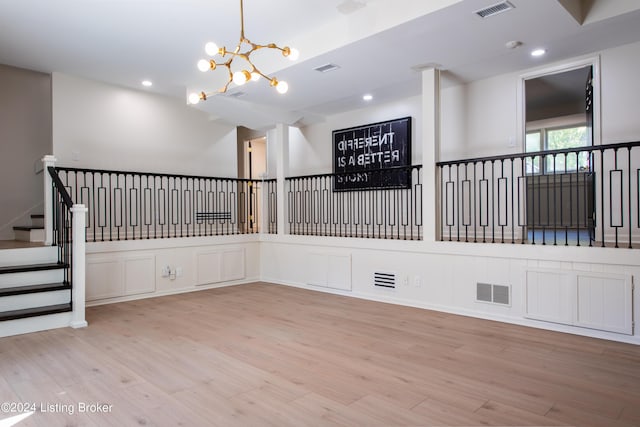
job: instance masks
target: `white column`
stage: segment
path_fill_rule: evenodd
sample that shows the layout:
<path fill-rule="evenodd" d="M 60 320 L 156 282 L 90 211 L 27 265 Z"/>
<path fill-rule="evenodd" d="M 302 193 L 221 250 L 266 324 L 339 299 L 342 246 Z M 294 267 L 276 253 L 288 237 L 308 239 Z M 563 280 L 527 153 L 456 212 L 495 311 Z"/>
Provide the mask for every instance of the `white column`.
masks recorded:
<path fill-rule="evenodd" d="M 53 207 L 52 184 L 52 179 L 48 170 L 49 167 L 54 167 L 57 160 L 53 155 L 46 155 L 42 160 L 43 164 L 44 188 L 44 230 L 45 234 L 44 243 L 46 245 L 51 245 L 53 241 Z"/>
<path fill-rule="evenodd" d="M 423 198 L 422 202 L 424 239 L 425 242 L 435 242 L 438 236 L 439 204 L 439 189 L 437 183 L 437 172 L 435 164 L 439 159 L 440 133 L 440 70 L 433 68 L 422 70 L 422 93 L 423 151 L 422 163 L 423 167 Z"/>
<path fill-rule="evenodd" d="M 88 324 L 85 319 L 85 302 L 86 272 L 86 239 L 85 232 L 87 208 L 81 204 L 74 204 L 71 210 L 73 220 L 72 239 L 72 285 L 73 309 L 72 320 L 69 326 L 73 328 L 77 328 L 86 327 Z"/>
<path fill-rule="evenodd" d="M 289 126 L 281 123 L 276 125 L 275 133 L 276 155 L 277 200 L 277 223 L 278 235 L 285 235 L 285 227 L 288 221 L 287 195 L 285 185 L 285 179 L 289 170 Z"/>

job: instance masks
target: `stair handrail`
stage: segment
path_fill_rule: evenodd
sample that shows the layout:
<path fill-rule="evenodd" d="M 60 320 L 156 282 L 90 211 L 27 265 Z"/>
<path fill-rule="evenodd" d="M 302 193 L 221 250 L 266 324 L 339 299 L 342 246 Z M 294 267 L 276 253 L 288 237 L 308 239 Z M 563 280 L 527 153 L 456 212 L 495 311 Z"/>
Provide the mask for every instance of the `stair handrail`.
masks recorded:
<path fill-rule="evenodd" d="M 50 165 L 47 169 L 52 179 L 53 183 L 60 194 L 61 197 L 64 204 L 70 209 L 73 207 L 73 202 L 67 190 L 62 182 L 58 176 L 56 168 Z"/>
<path fill-rule="evenodd" d="M 86 327 L 87 323 L 85 319 L 85 288 L 86 264 L 85 232 L 87 208 L 81 204 L 74 204 L 67 189 L 58 175 L 57 169 L 51 165 L 56 159 L 52 156 L 46 156 L 44 160 L 51 181 L 48 193 L 57 192 L 57 196 L 47 196 L 47 190 L 45 187 L 45 202 L 50 212 L 45 213 L 46 233 L 50 237 L 46 239 L 46 244 L 51 244 L 58 247 L 58 262 L 65 265 L 64 281 L 69 283 L 71 290 L 72 317 L 69 326 L 75 328 Z"/>

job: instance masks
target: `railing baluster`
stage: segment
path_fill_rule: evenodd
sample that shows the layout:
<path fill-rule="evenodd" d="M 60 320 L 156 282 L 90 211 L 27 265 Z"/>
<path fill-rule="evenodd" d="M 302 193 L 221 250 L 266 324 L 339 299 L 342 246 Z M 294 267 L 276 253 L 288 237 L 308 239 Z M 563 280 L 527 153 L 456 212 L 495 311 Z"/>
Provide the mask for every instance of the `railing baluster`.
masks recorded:
<path fill-rule="evenodd" d="M 436 229 L 440 232 L 439 240 L 460 240 L 487 243 L 491 232 L 491 242 L 507 242 L 505 228 L 511 226 L 511 243 L 516 241 L 515 227 L 520 227 L 523 242 L 550 244 L 553 232 L 553 245 L 559 245 L 559 233 L 564 233 L 564 245 L 584 246 L 586 233 L 588 245 L 593 246 L 600 240 L 600 246 L 634 248 L 635 229 L 640 229 L 640 169 L 634 166 L 634 149 L 640 146 L 640 142 L 633 142 L 520 154 L 440 162 L 436 162 L 438 182 L 440 219 Z M 467 194 L 467 185 L 471 179 L 473 197 Z M 469 173 L 468 166 L 474 164 L 473 173 Z M 598 225 L 601 231 L 596 235 L 595 230 Z M 516 160 L 522 170 L 517 171 Z M 605 173 L 609 184 L 606 189 Z M 500 170 L 495 169 L 499 160 Z"/>
<path fill-rule="evenodd" d="M 627 200 L 629 212 L 628 211 L 629 219 L 629 249 L 633 248 L 631 236 L 631 229 L 633 228 L 633 224 L 631 208 L 632 201 L 631 200 L 631 147 L 627 147 L 627 175 L 628 183 L 627 183 L 629 191 L 628 190 L 629 195 Z"/>
<path fill-rule="evenodd" d="M 289 233 L 294 234 L 364 238 L 374 238 L 412 240 L 421 239 L 421 166 L 416 166 L 390 168 L 400 174 L 401 180 L 406 182 L 406 187 L 378 188 L 365 191 L 351 191 L 335 190 L 335 181 L 349 179 L 348 174 L 327 174 L 286 178 L 286 187 L 288 191 Z M 382 170 L 369 171 L 371 182 L 382 182 L 380 174 Z"/>

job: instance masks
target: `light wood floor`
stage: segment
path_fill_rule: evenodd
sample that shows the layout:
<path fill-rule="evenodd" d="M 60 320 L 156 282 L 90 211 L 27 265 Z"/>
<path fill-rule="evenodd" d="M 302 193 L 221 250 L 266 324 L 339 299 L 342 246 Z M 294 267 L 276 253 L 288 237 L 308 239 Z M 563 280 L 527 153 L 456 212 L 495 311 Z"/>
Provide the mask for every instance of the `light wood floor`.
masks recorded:
<path fill-rule="evenodd" d="M 260 283 L 97 307 L 88 309 L 89 329 L 64 329 L 0 339 L 0 402 L 33 402 L 73 406 L 76 414 L 36 413 L 17 426 L 94 425 L 127 426 L 137 425 L 232 426 L 477 426 L 481 425 L 524 426 L 568 425 L 585 426 L 640 426 L 640 347 L 563 334 L 286 287 Z M 79 402 L 113 404 L 111 413 L 77 413 Z"/>

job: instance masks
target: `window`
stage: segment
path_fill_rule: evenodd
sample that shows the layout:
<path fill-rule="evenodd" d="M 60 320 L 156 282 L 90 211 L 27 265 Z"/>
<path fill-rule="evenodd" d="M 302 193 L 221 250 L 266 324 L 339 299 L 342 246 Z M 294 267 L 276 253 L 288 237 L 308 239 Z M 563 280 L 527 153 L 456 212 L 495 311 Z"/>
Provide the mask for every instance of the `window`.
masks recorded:
<path fill-rule="evenodd" d="M 589 140 L 587 133 L 588 129 L 585 124 L 562 127 L 537 129 L 526 133 L 526 152 L 531 152 L 586 147 Z M 551 174 L 556 173 L 562 173 L 580 171 L 584 171 L 589 169 L 589 152 L 583 152 L 581 153 L 574 153 L 551 155 L 545 156 L 544 165 L 544 170 L 540 169 L 540 157 L 527 158 L 526 167 L 526 172 L 530 174 L 541 173 Z"/>

